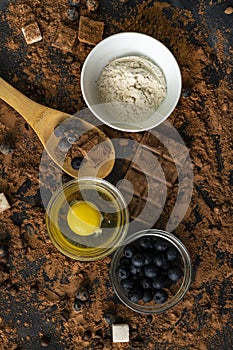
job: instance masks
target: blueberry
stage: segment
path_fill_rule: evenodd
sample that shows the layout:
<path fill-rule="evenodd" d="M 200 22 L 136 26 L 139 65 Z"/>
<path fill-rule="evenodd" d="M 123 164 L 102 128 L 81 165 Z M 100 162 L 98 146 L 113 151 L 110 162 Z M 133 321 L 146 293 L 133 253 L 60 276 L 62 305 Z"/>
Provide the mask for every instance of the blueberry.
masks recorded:
<path fill-rule="evenodd" d="M 136 276 L 140 277 L 144 277 L 144 267 L 142 266 L 140 267 L 136 267 Z"/>
<path fill-rule="evenodd" d="M 160 275 L 161 276 L 157 276 L 153 281 L 153 288 L 158 289 L 165 288 L 167 283 L 168 278 L 164 276 Z"/>
<path fill-rule="evenodd" d="M 138 242 L 140 244 L 138 245 L 145 249 L 150 248 L 154 247 L 153 246 L 153 240 L 151 238 L 147 237 L 141 237 Z"/>
<path fill-rule="evenodd" d="M 89 298 L 89 293 L 87 289 L 85 288 L 80 288 L 76 293 L 75 297 L 77 297 L 75 298 L 83 302 L 87 301 Z"/>
<path fill-rule="evenodd" d="M 142 299 L 143 295 L 144 294 L 142 289 L 138 288 L 137 289 L 135 288 L 136 289 L 131 289 L 128 294 L 128 298 L 131 302 L 136 303 L 141 299 Z"/>
<path fill-rule="evenodd" d="M 61 125 L 56 126 L 54 130 L 54 135 L 57 137 L 64 137 L 64 133 L 65 129 L 64 125 L 61 124 Z"/>
<path fill-rule="evenodd" d="M 123 265 L 130 265 L 131 264 L 131 260 L 127 258 L 124 256 L 120 258 L 120 264 Z"/>
<path fill-rule="evenodd" d="M 71 134 L 67 136 L 66 137 L 68 142 L 71 144 L 75 143 L 77 140 L 77 139 L 76 135 Z"/>
<path fill-rule="evenodd" d="M 120 265 L 116 270 L 116 272 L 117 276 L 121 279 L 126 279 L 129 275 L 129 267 L 126 265 Z"/>
<path fill-rule="evenodd" d="M 130 265 L 130 274 L 135 275 L 136 275 L 138 270 L 137 269 L 134 265 Z"/>
<path fill-rule="evenodd" d="M 134 265 L 130 265 L 130 268 L 129 266 L 130 273 L 131 275 L 136 277 L 136 278 L 144 276 L 144 272 L 143 267 L 135 267 Z"/>
<path fill-rule="evenodd" d="M 132 263 L 135 267 L 139 267 L 143 266 L 145 261 L 145 257 L 141 254 L 139 253 L 137 253 L 133 255 L 132 258 Z"/>
<path fill-rule="evenodd" d="M 186 98 L 190 97 L 192 93 L 191 89 L 189 88 L 183 88 L 182 91 L 182 96 Z"/>
<path fill-rule="evenodd" d="M 149 264 L 147 265 L 146 265 L 144 269 L 145 275 L 147 277 L 151 278 L 155 278 L 157 276 L 158 272 L 158 268 L 153 264 Z"/>
<path fill-rule="evenodd" d="M 143 294 L 142 300 L 146 303 L 151 302 L 149 301 L 153 300 L 153 292 L 150 290 L 145 290 Z"/>
<path fill-rule="evenodd" d="M 147 265 L 153 262 L 154 255 L 151 251 L 147 251 L 143 253 L 143 254 L 145 258 L 144 264 Z"/>
<path fill-rule="evenodd" d="M 166 254 L 167 252 L 167 258 L 170 262 L 171 261 L 175 260 L 178 254 L 178 250 L 173 246 L 172 246 L 168 248 Z"/>
<path fill-rule="evenodd" d="M 112 324 L 116 322 L 116 317 L 115 313 L 111 312 L 112 311 L 108 311 L 104 313 L 104 317 L 105 321 L 109 324 Z"/>
<path fill-rule="evenodd" d="M 172 281 L 168 278 L 167 277 L 163 288 L 170 288 L 172 284 Z"/>
<path fill-rule="evenodd" d="M 80 0 L 68 0 L 68 5 L 72 7 L 72 6 L 75 7 L 79 7 L 80 5 Z"/>
<path fill-rule="evenodd" d="M 125 246 L 124 251 L 124 253 L 125 257 L 129 258 L 133 258 L 131 257 L 136 253 L 137 249 L 136 246 L 130 244 L 130 245 Z"/>
<path fill-rule="evenodd" d="M 168 267 L 169 268 L 171 264 L 171 262 L 167 260 L 165 261 L 164 261 L 161 267 L 164 271 L 167 271 Z"/>
<path fill-rule="evenodd" d="M 150 278 L 144 277 L 141 282 L 141 284 L 144 290 L 145 289 L 150 289 L 152 286 L 152 280 Z"/>
<path fill-rule="evenodd" d="M 66 152 L 68 151 L 70 147 L 70 143 L 68 142 L 66 138 L 62 138 L 59 142 L 58 144 L 58 148 L 61 150 L 59 151 Z"/>
<path fill-rule="evenodd" d="M 157 303 L 161 303 L 159 304 L 166 302 L 168 298 L 168 293 L 163 289 L 159 289 L 155 291 L 154 296 L 154 301 Z"/>
<path fill-rule="evenodd" d="M 154 258 L 154 264 L 158 267 L 162 267 L 167 261 L 167 256 L 162 252 L 158 253 Z"/>
<path fill-rule="evenodd" d="M 0 145 L 0 152 L 5 155 L 7 155 L 13 153 L 14 147 L 7 142 L 8 141 L 3 141 Z"/>
<path fill-rule="evenodd" d="M 128 278 L 126 279 L 122 279 L 120 285 L 121 283 L 121 287 L 127 292 L 128 292 L 134 287 L 135 283 L 133 279 Z"/>
<path fill-rule="evenodd" d="M 132 275 L 132 279 L 136 282 L 134 283 L 138 282 L 138 277 L 140 277 L 136 275 Z"/>
<path fill-rule="evenodd" d="M 158 238 L 155 242 L 155 248 L 160 251 L 164 251 L 166 250 L 168 246 L 168 242 L 164 239 L 162 238 Z"/>
<path fill-rule="evenodd" d="M 77 170 L 79 169 L 81 164 L 83 160 L 83 158 L 81 157 L 77 157 L 73 158 L 71 162 L 71 167 L 72 165 L 73 169 Z"/>
<path fill-rule="evenodd" d="M 74 21 L 78 19 L 78 12 L 76 8 L 74 7 L 72 7 L 67 10 L 67 15 L 69 20 Z"/>
<path fill-rule="evenodd" d="M 77 311 L 81 311 L 81 310 L 83 306 L 83 302 L 81 300 L 77 299 L 75 299 L 73 306 L 74 310 Z"/>
<path fill-rule="evenodd" d="M 174 282 L 181 278 L 181 277 L 183 274 L 182 269 L 178 266 L 173 266 L 169 268 L 167 274 L 168 272 L 168 277 Z"/>

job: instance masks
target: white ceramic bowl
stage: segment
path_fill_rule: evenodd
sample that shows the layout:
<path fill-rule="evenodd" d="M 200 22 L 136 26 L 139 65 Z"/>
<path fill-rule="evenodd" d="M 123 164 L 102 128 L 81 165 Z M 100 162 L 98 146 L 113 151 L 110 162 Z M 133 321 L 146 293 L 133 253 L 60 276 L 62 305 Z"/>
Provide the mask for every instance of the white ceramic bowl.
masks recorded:
<path fill-rule="evenodd" d="M 157 40 L 145 34 L 133 32 L 125 32 L 113 35 L 103 40 L 94 47 L 87 57 L 83 65 L 81 75 L 81 88 L 84 99 L 88 107 L 95 116 L 103 123 L 115 129 L 132 132 L 141 131 L 152 129 L 157 126 L 167 119 L 176 106 L 180 96 L 181 90 L 181 75 L 179 67 L 176 60 L 167 47 Z M 145 56 L 157 65 L 163 72 L 165 76 L 167 85 L 167 93 L 165 98 L 157 110 L 145 120 L 131 124 L 125 123 L 116 123 L 112 115 L 108 112 L 106 104 L 101 104 L 98 93 L 97 81 L 104 67 L 115 58 L 133 55 L 140 56 Z"/>

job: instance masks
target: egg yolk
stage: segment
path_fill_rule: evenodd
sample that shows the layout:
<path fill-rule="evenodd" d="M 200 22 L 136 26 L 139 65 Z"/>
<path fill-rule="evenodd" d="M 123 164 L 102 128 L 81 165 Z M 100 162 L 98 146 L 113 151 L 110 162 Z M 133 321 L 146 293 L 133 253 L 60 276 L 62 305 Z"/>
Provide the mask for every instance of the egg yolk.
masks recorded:
<path fill-rule="evenodd" d="M 85 201 L 78 201 L 73 204 L 69 209 L 67 215 L 67 221 L 69 226 L 72 231 L 80 235 L 85 236 L 101 232 L 100 226 L 103 218 L 100 212 L 96 206 L 92 203 Z"/>

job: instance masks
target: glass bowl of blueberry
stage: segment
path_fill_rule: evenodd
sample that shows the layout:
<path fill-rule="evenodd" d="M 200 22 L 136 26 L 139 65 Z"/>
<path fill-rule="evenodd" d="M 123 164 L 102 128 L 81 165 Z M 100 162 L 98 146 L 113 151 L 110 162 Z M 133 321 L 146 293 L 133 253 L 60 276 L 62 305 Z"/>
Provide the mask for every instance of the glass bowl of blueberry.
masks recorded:
<path fill-rule="evenodd" d="M 111 281 L 115 292 L 119 299 L 128 307 L 137 312 L 147 314 L 155 314 L 163 312 L 169 309 L 179 302 L 185 295 L 190 285 L 192 276 L 192 268 L 190 256 L 188 251 L 184 245 L 177 237 L 170 233 L 155 229 L 151 229 L 138 232 L 133 234 L 125 240 L 123 245 L 116 251 L 113 257 L 111 267 Z"/>

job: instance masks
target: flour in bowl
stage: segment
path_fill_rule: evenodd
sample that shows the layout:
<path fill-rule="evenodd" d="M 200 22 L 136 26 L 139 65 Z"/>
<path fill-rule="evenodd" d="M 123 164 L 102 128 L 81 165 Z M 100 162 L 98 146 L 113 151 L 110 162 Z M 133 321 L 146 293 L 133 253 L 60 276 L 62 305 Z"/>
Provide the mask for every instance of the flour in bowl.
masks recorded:
<path fill-rule="evenodd" d="M 97 83 L 98 85 L 98 91 L 101 103 L 105 103 L 109 104 L 108 109 L 114 117 L 115 121 L 129 123 L 138 122 L 146 119 L 160 106 L 166 95 L 166 79 L 161 69 L 147 58 L 142 56 L 128 56 L 115 59 L 108 64 L 102 71 Z"/>

